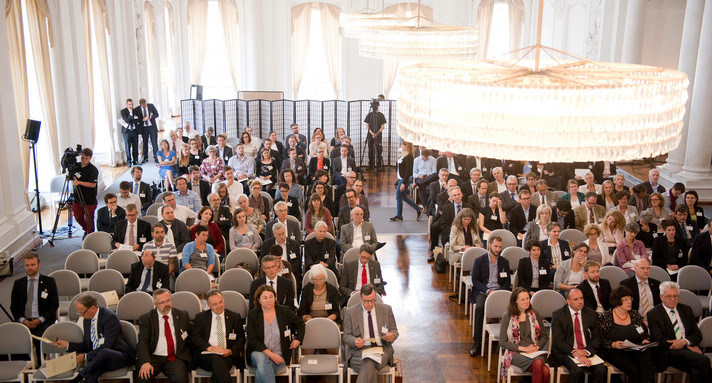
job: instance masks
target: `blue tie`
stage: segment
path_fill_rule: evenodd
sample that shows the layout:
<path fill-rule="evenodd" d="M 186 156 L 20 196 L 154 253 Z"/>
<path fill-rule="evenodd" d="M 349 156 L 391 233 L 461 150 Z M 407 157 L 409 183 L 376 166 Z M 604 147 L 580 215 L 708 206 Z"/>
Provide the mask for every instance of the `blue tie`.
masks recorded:
<path fill-rule="evenodd" d="M 133 193 L 137 195 L 138 195 L 139 191 L 139 183 L 135 182 L 134 185 L 134 191 Z"/>
<path fill-rule="evenodd" d="M 151 284 L 151 269 L 148 269 L 146 273 L 145 279 L 144 279 L 142 291 L 147 292 Z"/>

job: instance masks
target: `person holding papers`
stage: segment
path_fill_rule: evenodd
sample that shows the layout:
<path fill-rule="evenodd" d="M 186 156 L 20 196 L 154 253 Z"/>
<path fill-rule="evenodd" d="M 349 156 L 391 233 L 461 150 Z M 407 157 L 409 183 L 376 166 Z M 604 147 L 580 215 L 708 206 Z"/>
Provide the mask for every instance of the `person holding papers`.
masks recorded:
<path fill-rule="evenodd" d="M 136 205 L 130 203 L 126 208 L 126 219 L 122 221 L 117 222 L 115 226 L 112 241 L 114 248 L 121 249 L 122 244 L 127 249 L 138 251 L 142 249 L 143 245 L 151 239 L 151 227 L 150 223 L 138 219 L 139 213 Z"/>
<path fill-rule="evenodd" d="M 613 307 L 600 315 L 598 325 L 601 342 L 601 355 L 604 359 L 627 375 L 629 383 L 654 382 L 654 370 L 652 348 L 636 349 L 636 345 L 644 345 L 650 343 L 648 329 L 643 316 L 636 311 L 632 310 L 633 294 L 630 289 L 624 286 L 617 286 L 610 295 L 610 302 Z"/>
<path fill-rule="evenodd" d="M 211 290 L 206 293 L 206 297 L 209 309 L 196 315 L 191 334 L 192 343 L 195 349 L 194 363 L 208 371 L 212 371 L 211 382 L 216 383 L 227 383 L 231 381 L 230 370 L 234 365 L 241 370 L 245 368 L 242 353 L 245 342 L 245 337 L 240 314 L 226 309 L 223 296 L 219 290 Z"/>
<path fill-rule="evenodd" d="M 532 383 L 544 383 L 549 381 L 550 375 L 550 368 L 544 364 L 548 353 L 537 353 L 543 350 L 549 339 L 546 331 L 543 327 L 542 317 L 530 306 L 530 297 L 528 291 L 522 287 L 516 287 L 511 294 L 507 310 L 503 315 L 500 328 L 500 345 L 505 351 L 503 359 L 501 372 L 503 379 L 506 379 L 506 372 L 511 365 L 518 367 L 522 370 L 532 372 Z"/>
<path fill-rule="evenodd" d="M 551 329 L 552 335 L 552 344 L 551 357 L 557 363 L 566 367 L 569 371 L 568 383 L 583 383 L 585 379 L 585 373 L 590 372 L 589 383 L 604 383 L 607 378 L 607 369 L 599 358 L 595 356 L 600 344 L 598 329 L 595 325 L 597 313 L 593 310 L 584 306 L 583 294 L 579 289 L 575 288 L 567 291 L 566 305 L 553 313 Z"/>
<path fill-rule="evenodd" d="M 394 352 L 392 344 L 398 337 L 399 334 L 391 306 L 376 302 L 376 292 L 372 284 L 365 284 L 360 290 L 361 304 L 352 306 L 345 311 L 344 320 L 343 342 L 347 347 L 346 351 L 345 364 L 358 373 L 357 383 L 376 383 L 378 379 L 378 371 L 387 365 L 392 365 Z"/>

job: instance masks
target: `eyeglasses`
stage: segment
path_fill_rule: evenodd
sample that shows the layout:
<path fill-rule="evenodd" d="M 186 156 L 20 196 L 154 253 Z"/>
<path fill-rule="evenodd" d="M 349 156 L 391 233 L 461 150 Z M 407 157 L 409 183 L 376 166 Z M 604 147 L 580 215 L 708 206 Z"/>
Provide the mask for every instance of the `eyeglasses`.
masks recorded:
<path fill-rule="evenodd" d="M 678 299 L 679 297 L 679 295 L 675 294 L 677 295 L 663 295 L 663 298 L 668 299 Z"/>

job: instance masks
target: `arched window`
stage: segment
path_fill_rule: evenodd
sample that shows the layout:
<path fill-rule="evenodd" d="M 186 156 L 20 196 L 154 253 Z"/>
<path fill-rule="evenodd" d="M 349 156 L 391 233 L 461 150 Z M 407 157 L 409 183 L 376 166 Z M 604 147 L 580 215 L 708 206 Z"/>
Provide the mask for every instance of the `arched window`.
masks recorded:
<path fill-rule="evenodd" d="M 524 21 L 524 7 L 523 0 L 482 0 L 476 5 L 475 12 L 472 14 L 477 16 L 477 26 L 479 30 L 479 59 L 498 57 L 508 52 L 516 50 L 522 47 L 522 33 Z"/>

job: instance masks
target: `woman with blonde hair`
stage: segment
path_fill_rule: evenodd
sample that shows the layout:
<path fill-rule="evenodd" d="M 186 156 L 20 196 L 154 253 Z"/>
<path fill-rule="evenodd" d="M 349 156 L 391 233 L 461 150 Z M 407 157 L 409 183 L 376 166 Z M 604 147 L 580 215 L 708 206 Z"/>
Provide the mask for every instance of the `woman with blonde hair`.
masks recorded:
<path fill-rule="evenodd" d="M 609 180 L 606 180 L 602 183 L 601 192 L 598 196 L 597 204 L 602 206 L 606 208 L 606 211 L 610 211 L 615 208 L 617 204 L 616 195 L 614 188 L 613 182 Z"/>
<path fill-rule="evenodd" d="M 610 247 L 616 247 L 623 239 L 625 235 L 624 230 L 626 225 L 626 221 L 624 215 L 620 211 L 614 210 L 608 212 L 599 226 L 601 230 L 601 239 Z"/>
<path fill-rule="evenodd" d="M 551 222 L 552 209 L 547 205 L 539 205 L 536 210 L 536 218 L 527 225 L 526 233 L 522 241 L 525 244 L 534 241 L 540 242 L 544 240 L 548 239 L 548 227 Z"/>
<path fill-rule="evenodd" d="M 589 249 L 586 260 L 593 260 L 598 262 L 603 265 L 613 264 L 613 258 L 610 254 L 608 246 L 601 236 L 601 228 L 595 224 L 588 224 L 584 227 L 583 232 L 587 238 L 583 243 L 587 244 Z"/>

